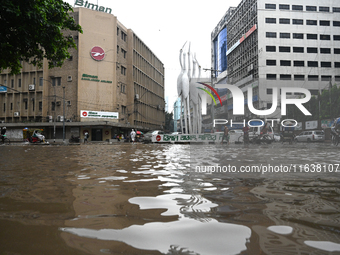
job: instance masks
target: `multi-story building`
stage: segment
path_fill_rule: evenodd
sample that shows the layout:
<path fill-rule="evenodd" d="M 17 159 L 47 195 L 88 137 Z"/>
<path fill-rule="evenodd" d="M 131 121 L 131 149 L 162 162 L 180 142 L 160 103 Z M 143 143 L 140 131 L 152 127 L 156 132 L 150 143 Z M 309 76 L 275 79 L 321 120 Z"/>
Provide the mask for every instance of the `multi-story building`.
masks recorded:
<path fill-rule="evenodd" d="M 72 36 L 77 44 L 77 49 L 70 49 L 71 58 L 67 60 L 61 68 L 48 69 L 48 62 L 44 61 L 43 67 L 39 68 L 24 62 L 21 73 L 17 75 L 11 75 L 9 70 L 3 70 L 0 76 L 0 83 L 8 87 L 0 93 L 0 122 L 8 128 L 16 129 L 35 127 L 44 128 L 48 138 L 52 138 L 52 129 L 56 126 L 56 135 L 58 139 L 63 137 L 62 123 L 59 121 L 66 121 L 66 138 L 72 134 L 81 135 L 87 130 L 92 140 L 104 140 L 109 139 L 116 133 L 128 133 L 133 128 L 145 131 L 151 129 L 158 129 L 164 125 L 165 118 L 164 83 L 164 65 L 143 41 L 130 29 L 121 24 L 114 15 L 107 13 L 86 8 L 74 8 L 72 15 L 75 20 L 83 28 L 83 35 L 77 32 L 65 31 L 65 36 Z"/>
<path fill-rule="evenodd" d="M 232 84 L 239 87 L 244 93 L 244 98 L 247 99 L 247 87 L 252 87 L 253 104 L 256 109 L 268 109 L 272 107 L 273 88 L 292 87 L 297 87 L 309 89 L 312 95 L 316 95 L 331 84 L 340 83 L 340 2 L 332 0 L 319 0 L 301 1 L 287 0 L 283 2 L 278 0 L 244 0 L 235 8 L 230 8 L 212 33 L 212 65 L 214 69 L 225 72 L 217 72 L 217 82 L 225 78 L 222 82 Z M 233 107 L 232 94 L 228 93 L 225 97 L 228 118 L 240 119 L 253 116 L 247 108 L 244 116 L 237 117 L 232 114 Z M 292 93 L 287 97 L 299 97 L 300 93 Z M 276 111 L 272 116 L 280 117 L 280 111 Z M 227 60 L 227 67 L 225 67 L 225 55 Z"/>

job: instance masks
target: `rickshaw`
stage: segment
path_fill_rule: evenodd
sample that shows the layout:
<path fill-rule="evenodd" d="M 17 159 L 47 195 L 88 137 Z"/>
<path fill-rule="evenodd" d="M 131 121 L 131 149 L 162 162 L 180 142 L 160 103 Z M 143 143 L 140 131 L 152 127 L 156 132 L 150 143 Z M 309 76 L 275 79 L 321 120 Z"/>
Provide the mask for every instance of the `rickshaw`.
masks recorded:
<path fill-rule="evenodd" d="M 280 141 L 282 142 L 280 143 L 289 142 L 287 143 L 292 144 L 295 140 L 294 141 L 295 136 L 294 132 L 295 128 L 293 125 L 294 124 L 288 124 L 288 126 L 286 126 L 282 127 L 281 137 Z"/>

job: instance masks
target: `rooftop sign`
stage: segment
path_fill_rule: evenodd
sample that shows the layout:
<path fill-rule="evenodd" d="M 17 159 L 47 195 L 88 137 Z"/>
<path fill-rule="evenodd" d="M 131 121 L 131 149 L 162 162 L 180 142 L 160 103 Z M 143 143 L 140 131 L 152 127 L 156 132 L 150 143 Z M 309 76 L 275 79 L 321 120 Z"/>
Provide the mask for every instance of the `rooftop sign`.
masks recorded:
<path fill-rule="evenodd" d="M 84 7 L 89 9 L 96 10 L 96 11 L 110 13 L 111 15 L 112 10 L 113 9 L 101 6 L 95 5 L 97 4 L 90 3 L 87 1 L 80 0 L 76 0 L 74 4 L 76 6 Z"/>

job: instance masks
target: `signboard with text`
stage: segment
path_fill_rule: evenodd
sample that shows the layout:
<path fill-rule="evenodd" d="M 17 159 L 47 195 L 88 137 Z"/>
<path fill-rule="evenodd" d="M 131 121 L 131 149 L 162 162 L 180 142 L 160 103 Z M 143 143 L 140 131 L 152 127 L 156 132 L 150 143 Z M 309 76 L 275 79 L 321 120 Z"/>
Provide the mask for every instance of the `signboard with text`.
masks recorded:
<path fill-rule="evenodd" d="M 119 113 L 117 112 L 111 112 L 97 111 L 93 111 L 81 110 L 80 115 L 83 118 L 97 118 L 114 119 L 118 119 L 119 117 Z"/>

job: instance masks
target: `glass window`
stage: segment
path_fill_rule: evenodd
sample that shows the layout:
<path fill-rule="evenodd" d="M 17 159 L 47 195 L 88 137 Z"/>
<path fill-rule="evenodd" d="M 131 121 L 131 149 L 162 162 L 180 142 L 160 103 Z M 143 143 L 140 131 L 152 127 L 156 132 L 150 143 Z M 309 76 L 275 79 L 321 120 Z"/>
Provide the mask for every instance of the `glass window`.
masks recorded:
<path fill-rule="evenodd" d="M 18 87 L 21 87 L 21 78 L 19 78 L 18 81 Z"/>
<path fill-rule="evenodd" d="M 304 66 L 304 61 L 299 61 L 295 60 L 294 62 L 294 66 Z"/>
<path fill-rule="evenodd" d="M 333 66 L 336 68 L 340 68 L 340 62 L 334 62 L 335 65 Z"/>
<path fill-rule="evenodd" d="M 318 62 L 316 61 L 308 61 L 308 67 L 318 67 Z"/>
<path fill-rule="evenodd" d="M 291 80 L 291 75 L 289 74 L 280 74 L 280 80 Z"/>
<path fill-rule="evenodd" d="M 331 53 L 331 49 L 329 48 L 320 48 L 320 53 L 323 54 L 330 54 Z"/>
<path fill-rule="evenodd" d="M 14 88 L 14 79 L 11 79 L 11 88 Z"/>
<path fill-rule="evenodd" d="M 320 6 L 319 9 L 320 12 L 329 12 L 329 7 Z"/>
<path fill-rule="evenodd" d="M 43 77 L 39 77 L 39 86 L 43 86 Z"/>
<path fill-rule="evenodd" d="M 340 7 L 333 7 L 333 12 L 340 12 Z"/>
<path fill-rule="evenodd" d="M 303 6 L 301 5 L 292 5 L 292 10 L 296 10 L 301 11 L 303 10 Z"/>
<path fill-rule="evenodd" d="M 303 25 L 303 19 L 293 19 L 293 24 L 296 25 Z"/>
<path fill-rule="evenodd" d="M 305 79 L 304 76 L 305 75 L 294 75 L 294 80 L 298 80 L 303 81 Z"/>
<path fill-rule="evenodd" d="M 318 48 L 314 47 L 307 47 L 307 53 L 318 53 Z"/>
<path fill-rule="evenodd" d="M 340 54 L 340 48 L 334 48 L 334 54 Z"/>
<path fill-rule="evenodd" d="M 317 11 L 317 7 L 315 6 L 306 6 L 306 11 Z"/>
<path fill-rule="evenodd" d="M 333 26 L 340 26 L 340 21 L 333 21 Z"/>
<path fill-rule="evenodd" d="M 289 60 L 280 60 L 280 66 L 291 66 L 291 61 Z"/>
<path fill-rule="evenodd" d="M 320 34 L 320 40 L 330 40 L 330 35 L 324 35 Z"/>
<path fill-rule="evenodd" d="M 306 24 L 309 25 L 315 25 L 316 27 L 317 23 L 317 20 L 306 20 Z"/>
<path fill-rule="evenodd" d="M 269 80 L 276 80 L 276 74 L 266 74 L 266 79 Z"/>
<path fill-rule="evenodd" d="M 272 95 L 273 93 L 273 92 L 272 88 L 267 88 L 266 92 L 268 96 L 269 95 Z"/>
<path fill-rule="evenodd" d="M 290 6 L 286 4 L 279 4 L 279 9 L 282 10 L 289 10 L 290 8 Z"/>
<path fill-rule="evenodd" d="M 61 86 L 61 77 L 54 77 L 56 78 L 52 78 L 52 85 L 55 86 Z"/>
<path fill-rule="evenodd" d="M 279 52 L 290 52 L 291 51 L 290 47 L 283 46 L 279 46 Z"/>
<path fill-rule="evenodd" d="M 320 20 L 319 22 L 320 26 L 330 26 L 330 21 L 324 20 Z"/>
<path fill-rule="evenodd" d="M 280 24 L 290 24 L 290 19 L 286 18 L 280 18 L 279 21 Z"/>
<path fill-rule="evenodd" d="M 276 60 L 268 60 L 267 58 L 266 63 L 266 65 L 269 66 L 275 66 L 276 64 Z"/>
<path fill-rule="evenodd" d="M 277 37 L 276 32 L 266 32 L 266 37 L 269 38 L 276 38 Z"/>
<path fill-rule="evenodd" d="M 304 53 L 304 48 L 302 47 L 293 47 L 293 52 L 298 53 Z"/>
<path fill-rule="evenodd" d="M 318 81 L 319 80 L 317 75 L 308 75 L 308 81 Z"/>
<path fill-rule="evenodd" d="M 269 52 L 276 52 L 276 46 L 266 46 L 266 51 Z"/>
<path fill-rule="evenodd" d="M 276 24 L 276 18 L 265 18 L 265 23 L 269 23 Z"/>
<path fill-rule="evenodd" d="M 335 76 L 335 81 L 340 81 L 340 76 Z"/>
<path fill-rule="evenodd" d="M 307 34 L 307 39 L 312 40 L 317 40 L 317 34 Z"/>
<path fill-rule="evenodd" d="M 304 37 L 303 33 L 293 33 L 293 39 L 303 39 Z"/>
<path fill-rule="evenodd" d="M 280 38 L 282 38 L 289 39 L 290 37 L 290 33 L 280 33 Z"/>
<path fill-rule="evenodd" d="M 333 40 L 339 41 L 340 39 L 340 35 L 333 35 Z"/>
<path fill-rule="evenodd" d="M 42 111 L 42 101 L 39 101 L 39 111 Z"/>
<path fill-rule="evenodd" d="M 274 4 L 266 3 L 265 5 L 265 9 L 276 9 L 276 4 Z"/>
<path fill-rule="evenodd" d="M 333 76 L 325 75 L 321 75 L 321 81 L 331 81 L 332 77 Z"/>

